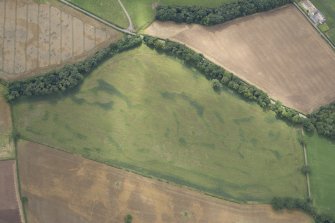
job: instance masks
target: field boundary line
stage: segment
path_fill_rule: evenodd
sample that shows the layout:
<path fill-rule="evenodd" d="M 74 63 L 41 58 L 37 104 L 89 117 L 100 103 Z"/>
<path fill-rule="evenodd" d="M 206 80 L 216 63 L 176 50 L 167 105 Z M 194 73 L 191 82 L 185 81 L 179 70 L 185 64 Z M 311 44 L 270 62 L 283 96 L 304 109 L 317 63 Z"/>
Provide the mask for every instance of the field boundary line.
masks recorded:
<path fill-rule="evenodd" d="M 65 0 L 57 0 L 64 4 L 76 10 L 81 12 L 86 15 L 108 26 L 114 29 L 127 34 L 132 35 L 136 35 L 136 33 L 134 33 L 128 30 L 129 29 L 124 29 L 117 26 L 95 15 L 82 8 L 77 6 L 72 3 L 69 2 Z"/>
<path fill-rule="evenodd" d="M 70 152 L 58 147 L 53 146 L 24 137 L 21 136 L 18 140 L 29 142 L 49 147 L 51 149 L 62 152 L 85 159 L 101 164 L 131 173 L 150 179 L 151 179 L 162 182 L 182 188 L 208 196 L 214 198 L 237 204 L 244 205 L 252 205 L 257 204 L 262 205 L 260 204 L 271 205 L 269 200 L 269 202 L 268 203 L 264 201 L 239 201 L 232 198 L 222 197 L 218 196 L 202 190 L 189 186 L 183 184 L 179 184 L 172 181 L 167 180 L 163 178 L 156 177 L 152 175 L 139 172 L 139 171 L 125 167 L 121 165 L 119 165 L 105 161 L 99 161 L 85 156 L 79 153 Z"/>
<path fill-rule="evenodd" d="M 306 175 L 307 187 L 308 196 L 311 200 L 312 196 L 311 193 L 310 180 L 310 176 L 308 175 L 310 175 L 307 171 Z M 302 148 L 303 146 L 304 158 L 305 165 L 307 168 L 308 164 L 308 159 L 306 147 L 306 143 L 303 142 L 302 145 L 303 143 Z M 303 128 L 301 129 L 302 133 L 302 137 L 304 137 L 304 132 Z"/>
<path fill-rule="evenodd" d="M 331 40 L 316 26 L 313 22 L 305 13 L 296 2 L 293 2 L 294 6 L 299 10 L 310 23 L 325 40 L 331 47 L 335 52 L 335 47 Z"/>

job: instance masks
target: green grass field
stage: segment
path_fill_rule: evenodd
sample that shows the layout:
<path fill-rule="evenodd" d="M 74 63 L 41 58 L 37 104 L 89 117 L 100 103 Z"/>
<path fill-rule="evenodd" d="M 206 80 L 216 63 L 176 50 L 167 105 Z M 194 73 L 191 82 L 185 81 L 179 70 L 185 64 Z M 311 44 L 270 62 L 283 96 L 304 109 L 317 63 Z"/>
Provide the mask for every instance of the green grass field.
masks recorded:
<path fill-rule="evenodd" d="M 90 75 L 79 89 L 64 96 L 42 97 L 37 99 L 23 100 L 13 104 L 15 127 L 23 138 L 64 149 L 73 153 L 81 154 L 91 159 L 134 170 L 142 174 L 156 177 L 193 187 L 215 195 L 240 201 L 249 200 L 267 202 L 274 196 L 286 196 L 303 198 L 306 194 L 306 180 L 299 170 L 303 164 L 303 151 L 297 140 L 297 130 L 276 119 L 272 112 L 264 112 L 257 105 L 248 103 L 227 92 L 223 92 L 219 95 L 212 90 L 210 83 L 200 74 L 183 65 L 178 61 L 143 46 L 137 49 L 123 53 L 106 62 Z"/>
<path fill-rule="evenodd" d="M 335 144 L 328 140 L 315 135 L 312 137 L 306 137 L 307 144 L 307 148 L 309 164 L 311 167 L 312 172 L 311 175 L 311 182 L 312 196 L 316 206 L 320 211 L 331 215 L 335 218 L 335 164 L 334 160 L 335 156 Z"/>
<path fill-rule="evenodd" d="M 3 96 L 4 96 L 6 88 L 0 82 L 0 160 L 14 159 L 15 157 L 15 151 L 11 143 L 12 129 L 8 125 L 8 118 L 10 118 L 6 116 L 9 114 L 2 109 L 8 109 L 8 105 L 6 101 Z"/>
<path fill-rule="evenodd" d="M 330 29 L 326 32 L 327 35 L 335 45 L 335 1 L 333 0 L 311 0 L 316 7 L 325 15 L 327 20 L 326 22 Z"/>
<path fill-rule="evenodd" d="M 137 1 L 131 0 L 121 0 L 126 8 L 132 19 L 136 29 L 140 30 L 145 28 L 153 22 L 155 14 L 155 10 L 154 9 L 157 4 L 166 5 L 196 5 L 208 7 L 216 7 L 226 2 L 230 2 L 235 0 L 205 0 L 207 1 L 201 0 L 182 0 L 184 1 L 176 0 L 135 0 Z"/>
<path fill-rule="evenodd" d="M 129 23 L 125 14 L 117 0 L 68 0 L 68 1 L 73 3 L 90 12 L 112 23 L 124 28 L 128 28 Z"/>

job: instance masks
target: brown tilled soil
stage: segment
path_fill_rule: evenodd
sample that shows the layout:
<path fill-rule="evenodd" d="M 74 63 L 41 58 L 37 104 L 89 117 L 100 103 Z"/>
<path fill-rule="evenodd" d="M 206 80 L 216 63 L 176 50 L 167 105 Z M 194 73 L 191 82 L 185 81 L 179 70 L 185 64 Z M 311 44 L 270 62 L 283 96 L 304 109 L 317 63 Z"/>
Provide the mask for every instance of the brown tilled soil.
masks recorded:
<path fill-rule="evenodd" d="M 38 4 L 31 0 L 0 0 L 0 78 L 8 80 L 17 79 L 28 77 L 67 63 L 71 63 L 85 57 L 119 38 L 121 34 L 89 17 L 55 1 L 45 4 Z"/>
<path fill-rule="evenodd" d="M 28 197 L 28 202 L 26 207 L 28 223 L 57 223 L 61 222 L 72 223 L 121 223 L 128 213 L 133 216 L 133 223 L 159 223 L 163 222 L 180 223 L 223 223 L 264 223 L 306 223 L 312 221 L 302 213 L 294 212 L 274 213 L 269 205 L 241 205 L 210 197 L 194 191 L 144 177 L 108 166 L 38 144 L 24 141 L 20 141 L 18 147 L 19 169 L 23 196 Z"/>
<path fill-rule="evenodd" d="M 10 160 L 6 161 L 0 161 L 0 223 L 21 223 L 20 213 L 19 208 L 17 197 L 15 181 L 14 177 L 16 176 L 15 172 L 16 172 L 15 164 L 15 160 Z"/>
<path fill-rule="evenodd" d="M 167 38 L 184 43 L 207 56 L 211 60 L 231 71 L 246 81 L 255 85 L 267 92 L 271 97 L 282 102 L 286 105 L 294 108 L 304 113 L 309 113 L 322 105 L 327 104 L 335 100 L 335 53 L 312 26 L 296 8 L 292 5 L 274 11 L 258 14 L 233 21 L 225 24 L 209 27 L 205 27 L 198 25 L 181 25 L 170 23 L 154 22 L 145 32 L 151 35 Z"/>

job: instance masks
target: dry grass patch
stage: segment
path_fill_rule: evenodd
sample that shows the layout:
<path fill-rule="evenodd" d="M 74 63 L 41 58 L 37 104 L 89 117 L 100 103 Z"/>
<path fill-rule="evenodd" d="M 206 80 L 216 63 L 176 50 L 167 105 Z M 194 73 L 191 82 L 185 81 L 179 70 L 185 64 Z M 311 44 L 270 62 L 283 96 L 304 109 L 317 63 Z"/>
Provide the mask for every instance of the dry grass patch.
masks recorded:
<path fill-rule="evenodd" d="M 197 25 L 179 25 L 172 23 L 155 22 L 146 30 L 146 34 L 167 38 L 184 43 L 205 55 L 218 64 L 233 72 L 240 77 L 264 90 L 273 98 L 281 101 L 286 105 L 307 114 L 321 105 L 327 104 L 335 100 L 334 86 L 335 82 L 335 55 L 333 51 L 297 9 L 293 5 L 273 11 L 262 13 L 240 19 L 224 24 L 211 27 L 205 27 Z"/>

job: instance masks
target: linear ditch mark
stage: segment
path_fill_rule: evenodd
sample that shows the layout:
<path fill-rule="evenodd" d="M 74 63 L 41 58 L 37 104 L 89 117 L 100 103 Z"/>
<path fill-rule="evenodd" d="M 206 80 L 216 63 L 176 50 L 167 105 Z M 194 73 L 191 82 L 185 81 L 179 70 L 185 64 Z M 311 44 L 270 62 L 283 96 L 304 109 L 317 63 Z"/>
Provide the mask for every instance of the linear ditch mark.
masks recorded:
<path fill-rule="evenodd" d="M 48 45 L 49 45 L 48 50 L 49 57 L 48 58 L 48 66 L 50 66 L 51 62 L 51 7 L 49 4 L 48 8 L 49 12 L 48 29 L 49 27 L 48 33 L 49 31 L 48 38 L 49 36 Z"/>
<path fill-rule="evenodd" d="M 307 186 L 308 196 L 311 200 L 312 195 L 311 194 L 310 181 L 310 177 L 308 172 L 306 175 Z M 306 146 L 304 142 L 303 144 L 304 160 L 305 166 L 308 166 L 308 160 Z M 301 132 L 302 130 L 302 137 L 304 137 L 304 131 L 302 128 Z"/>
<path fill-rule="evenodd" d="M 72 36 L 71 40 L 72 38 L 72 44 L 71 53 L 71 57 L 74 57 L 74 23 L 73 25 L 74 16 L 71 16 L 71 24 Z"/>
<path fill-rule="evenodd" d="M 26 35 L 24 47 L 25 53 L 25 63 L 24 72 L 28 71 L 27 70 L 27 49 L 28 35 L 29 31 L 28 33 L 28 18 L 29 6 L 30 5 L 26 4 L 26 17 L 25 15 L 26 19 Z"/>
<path fill-rule="evenodd" d="M 39 61 L 40 55 L 40 51 L 39 53 L 40 47 L 40 5 L 37 5 L 37 9 L 38 7 L 37 12 L 38 10 L 37 17 L 37 23 L 38 27 L 37 34 L 37 42 L 38 40 L 37 45 L 37 68 L 41 67 L 40 66 L 40 59 Z"/>
<path fill-rule="evenodd" d="M 2 49 L 2 54 L 1 69 L 4 70 L 4 55 L 5 57 L 4 53 L 5 39 L 5 27 L 6 11 L 6 0 L 4 0 L 4 5 L 3 9 L 4 11 L 3 16 L 4 14 L 3 23 L 3 33 L 2 38 L 3 38 L 2 42 L 3 42 L 2 48 L 1 51 Z"/>
<path fill-rule="evenodd" d="M 17 28 L 17 9 L 18 3 L 17 5 L 17 0 L 15 2 L 15 24 L 14 22 L 15 29 L 14 34 L 15 32 L 14 39 L 14 49 L 13 56 L 14 54 L 13 62 L 14 60 L 13 65 L 13 69 L 12 67 L 13 73 L 17 73 L 15 72 L 16 60 L 16 44 Z"/>

